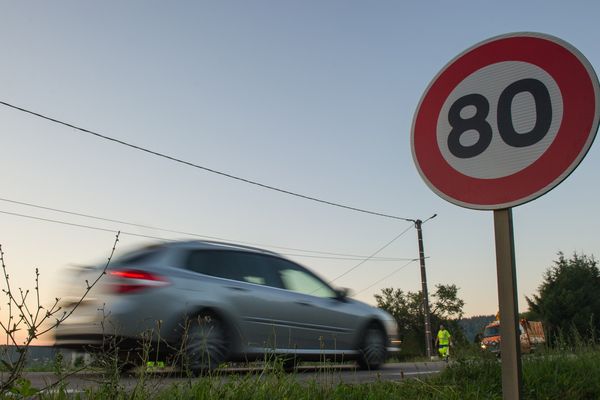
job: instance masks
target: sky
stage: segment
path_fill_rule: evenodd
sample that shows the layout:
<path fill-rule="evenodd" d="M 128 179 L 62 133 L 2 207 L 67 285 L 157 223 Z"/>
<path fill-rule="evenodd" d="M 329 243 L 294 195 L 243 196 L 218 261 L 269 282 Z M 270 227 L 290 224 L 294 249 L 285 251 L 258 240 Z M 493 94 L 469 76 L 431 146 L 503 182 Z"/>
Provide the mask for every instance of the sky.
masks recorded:
<path fill-rule="evenodd" d="M 447 202 L 430 190 L 418 173 L 411 154 L 410 134 L 413 115 L 425 88 L 445 64 L 470 46 L 499 34 L 527 31 L 553 34 L 579 49 L 597 71 L 600 61 L 599 3 L 591 1 L 465 2 L 333 1 L 210 1 L 0 2 L 0 100 L 92 131 L 224 173 L 315 198 L 410 219 L 431 219 L 423 225 L 428 284 L 431 293 L 438 284 L 457 284 L 466 316 L 496 313 L 498 307 L 493 212 L 466 209 Z M 33 289 L 35 269 L 39 267 L 41 298 L 46 305 L 61 294 L 73 266 L 100 262 L 109 256 L 117 229 L 122 231 L 116 254 L 158 240 L 199 238 L 170 230 L 254 245 L 281 253 L 331 280 L 353 269 L 332 284 L 354 290 L 355 298 L 375 305 L 374 295 L 387 286 L 417 292 L 421 287 L 418 252 L 416 231 L 411 222 L 356 212 L 272 191 L 142 152 L 0 105 L 0 240 L 12 286 Z M 559 251 L 599 256 L 598 176 L 600 149 L 596 142 L 576 170 L 562 184 L 540 198 L 513 209 L 519 309 L 527 310 L 525 298 L 534 294 Z M 143 225 L 136 226 L 51 211 L 33 205 Z"/>

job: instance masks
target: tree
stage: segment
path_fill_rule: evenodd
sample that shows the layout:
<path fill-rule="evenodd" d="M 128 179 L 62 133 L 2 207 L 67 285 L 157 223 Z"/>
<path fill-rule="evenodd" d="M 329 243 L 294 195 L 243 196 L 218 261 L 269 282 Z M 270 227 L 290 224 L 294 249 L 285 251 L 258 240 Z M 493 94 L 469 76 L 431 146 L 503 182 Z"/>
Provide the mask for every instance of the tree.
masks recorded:
<path fill-rule="evenodd" d="M 527 299 L 531 317 L 541 319 L 544 323 L 551 339 L 560 334 L 568 335 L 575 334 L 581 338 L 588 339 L 595 337 L 600 333 L 600 271 L 594 257 L 576 253 L 569 259 L 565 259 L 563 252 L 558 252 L 558 260 L 544 273 L 544 280 L 538 289 L 538 293 Z"/>
<path fill-rule="evenodd" d="M 462 309 L 465 303 L 462 299 L 458 298 L 458 289 L 456 285 L 452 284 L 453 285 L 436 285 L 436 290 L 433 295 L 433 300 L 431 309 L 431 313 L 437 316 L 442 320 L 458 319 L 462 318 L 463 313 Z"/>
<path fill-rule="evenodd" d="M 400 289 L 384 288 L 381 293 L 375 295 L 378 307 L 388 311 L 396 320 L 399 327 L 399 335 L 403 342 L 403 354 L 410 355 L 425 354 L 425 339 L 423 301 L 422 292 L 405 292 Z M 454 285 L 436 285 L 436 289 L 432 295 L 432 300 L 430 310 L 430 318 L 433 336 L 435 336 L 436 328 L 442 321 L 448 326 L 454 337 L 454 341 L 460 341 L 464 339 L 461 331 L 455 319 L 462 318 L 464 301 L 458 298 L 458 288 Z"/>

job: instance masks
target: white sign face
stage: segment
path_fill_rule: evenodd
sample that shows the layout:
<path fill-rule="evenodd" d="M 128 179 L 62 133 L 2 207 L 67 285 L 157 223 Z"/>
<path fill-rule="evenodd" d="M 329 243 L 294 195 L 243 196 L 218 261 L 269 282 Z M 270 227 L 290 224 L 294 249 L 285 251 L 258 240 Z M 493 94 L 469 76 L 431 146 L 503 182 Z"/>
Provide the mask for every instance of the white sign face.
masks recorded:
<path fill-rule="evenodd" d="M 553 78 L 539 67 L 524 62 L 501 62 L 480 69 L 465 79 L 452 91 L 442 107 L 438 118 L 437 131 L 438 145 L 445 159 L 453 168 L 467 176 L 484 179 L 498 178 L 510 175 L 526 168 L 538 159 L 548 148 L 554 139 L 562 120 L 563 103 L 559 88 Z M 539 141 L 524 147 L 515 147 L 508 144 L 503 140 L 498 127 L 498 108 L 500 96 L 512 83 L 534 78 L 546 88 L 550 99 L 549 116 L 537 116 L 536 106 L 545 99 L 537 99 L 527 90 L 515 94 L 510 109 L 501 109 L 500 113 L 510 113 L 514 130 L 519 135 L 531 135 L 537 124 L 543 123 L 542 118 L 546 117 L 550 121 L 544 134 L 539 136 Z M 451 107 L 455 107 L 459 119 L 466 120 L 473 119 L 478 111 L 476 105 L 489 108 L 487 119 L 492 136 L 486 149 L 475 156 L 463 157 L 458 149 L 449 147 L 449 134 L 454 130 L 449 121 Z M 482 144 L 477 142 L 486 140 L 477 129 L 469 129 L 462 133 L 454 146 L 469 148 L 477 146 L 483 150 Z M 483 98 L 472 98 L 474 104 L 465 105 L 460 111 L 456 109 L 459 100 L 474 93 L 480 94 Z"/>
<path fill-rule="evenodd" d="M 546 35 L 526 33 L 505 35 L 485 41 L 464 52 L 446 66 L 431 83 L 422 98 L 415 115 L 411 137 L 413 156 L 421 176 L 434 191 L 447 200 L 462 206 L 480 209 L 498 209 L 511 207 L 531 200 L 552 189 L 574 170 L 589 149 L 597 131 L 600 114 L 598 81 L 592 68 L 584 57 L 573 47 L 558 39 Z"/>

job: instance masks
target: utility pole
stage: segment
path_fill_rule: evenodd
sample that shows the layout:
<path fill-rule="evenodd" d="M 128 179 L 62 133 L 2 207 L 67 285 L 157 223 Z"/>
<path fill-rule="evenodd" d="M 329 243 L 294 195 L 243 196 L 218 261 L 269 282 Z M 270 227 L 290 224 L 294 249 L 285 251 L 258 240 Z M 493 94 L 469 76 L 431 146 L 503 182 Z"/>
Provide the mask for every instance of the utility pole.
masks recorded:
<path fill-rule="evenodd" d="M 423 244 L 422 227 L 423 221 L 419 219 L 413 221 L 417 230 L 421 275 L 423 299 L 424 318 L 425 336 L 427 357 L 431 360 L 432 354 L 432 335 L 430 319 L 430 313 L 428 295 L 427 282 L 425 264 L 424 248 Z M 434 215 L 425 221 L 425 222 L 437 216 L 435 213 Z"/>

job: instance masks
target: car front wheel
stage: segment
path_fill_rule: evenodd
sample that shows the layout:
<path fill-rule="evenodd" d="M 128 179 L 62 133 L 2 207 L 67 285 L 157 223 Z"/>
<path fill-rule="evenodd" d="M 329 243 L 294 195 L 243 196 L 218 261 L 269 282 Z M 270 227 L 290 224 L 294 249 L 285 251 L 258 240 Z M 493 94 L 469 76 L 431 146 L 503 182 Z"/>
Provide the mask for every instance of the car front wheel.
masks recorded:
<path fill-rule="evenodd" d="M 386 341 L 386 336 L 382 329 L 377 324 L 370 324 L 366 330 L 364 336 L 359 352 L 360 352 L 358 362 L 361 369 L 374 370 L 379 369 L 385 362 L 387 356 Z"/>

